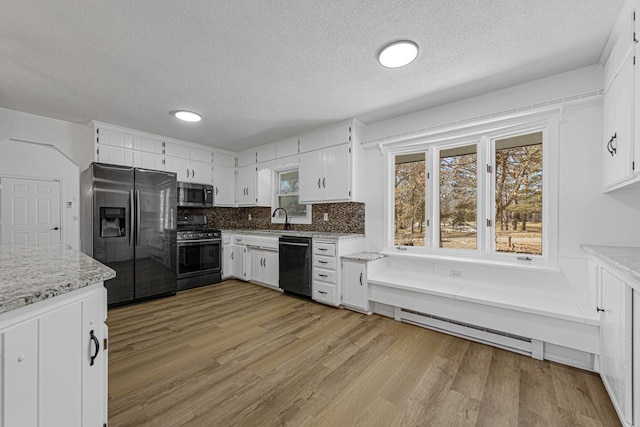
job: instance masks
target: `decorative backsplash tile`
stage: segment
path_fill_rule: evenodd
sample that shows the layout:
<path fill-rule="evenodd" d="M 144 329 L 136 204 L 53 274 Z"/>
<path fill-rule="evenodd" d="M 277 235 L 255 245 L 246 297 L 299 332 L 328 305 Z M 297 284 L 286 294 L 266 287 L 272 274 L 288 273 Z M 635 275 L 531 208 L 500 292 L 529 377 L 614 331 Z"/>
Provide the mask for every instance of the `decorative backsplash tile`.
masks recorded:
<path fill-rule="evenodd" d="M 298 231 L 308 231 L 365 234 L 365 204 L 354 202 L 339 203 L 314 204 L 312 210 L 312 224 L 292 224 L 290 229 Z M 206 209 L 178 208 L 178 214 L 206 214 L 209 226 L 220 229 L 255 229 L 284 230 L 284 224 L 271 224 L 271 208 L 265 207 L 241 207 L 237 208 L 215 207 Z M 328 221 L 323 220 L 324 213 L 328 214 Z M 250 213 L 252 220 L 248 219 Z"/>

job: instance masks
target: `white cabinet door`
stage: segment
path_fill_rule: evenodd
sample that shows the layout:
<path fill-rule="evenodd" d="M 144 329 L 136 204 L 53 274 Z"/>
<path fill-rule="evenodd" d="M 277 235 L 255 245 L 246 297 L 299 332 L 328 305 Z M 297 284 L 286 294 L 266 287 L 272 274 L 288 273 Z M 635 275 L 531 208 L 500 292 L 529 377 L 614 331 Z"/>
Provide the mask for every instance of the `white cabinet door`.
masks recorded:
<path fill-rule="evenodd" d="M 322 175 L 323 157 L 322 150 L 318 150 L 300 154 L 299 175 L 299 194 L 300 202 L 305 203 L 303 202 L 317 201 L 322 199 Z"/>
<path fill-rule="evenodd" d="M 44 315 L 38 319 L 39 329 L 39 419 L 47 425 L 58 426 L 80 427 L 88 424 L 82 424 L 82 354 L 81 350 L 82 316 L 81 303 L 75 303 Z"/>
<path fill-rule="evenodd" d="M 343 298 L 342 303 L 346 306 L 360 310 L 360 311 L 369 312 L 368 285 L 366 281 L 366 263 L 345 260 L 343 263 L 343 283 Z"/>
<path fill-rule="evenodd" d="M 191 172 L 191 182 L 211 185 L 213 181 L 212 176 L 212 162 L 203 162 L 191 160 L 190 164 Z"/>
<path fill-rule="evenodd" d="M 304 153 L 316 150 L 319 150 L 323 148 L 324 131 L 317 131 L 310 133 L 300 135 L 299 140 L 299 147 L 300 153 Z"/>
<path fill-rule="evenodd" d="M 223 278 L 228 278 L 232 277 L 242 279 L 244 278 L 243 272 L 244 268 L 243 256 L 244 252 L 244 247 L 239 245 L 229 244 L 224 245 L 223 270 Z"/>
<path fill-rule="evenodd" d="M 190 151 L 189 147 L 184 145 L 173 142 L 166 141 L 164 145 L 165 155 L 171 157 L 175 157 L 184 159 L 189 160 L 190 158 Z"/>
<path fill-rule="evenodd" d="M 133 146 L 136 151 L 138 151 L 156 154 L 163 154 L 163 143 L 161 140 L 145 137 L 137 136 L 133 136 Z"/>
<path fill-rule="evenodd" d="M 82 410 L 82 426 L 100 426 L 107 422 L 107 383 L 108 353 L 105 345 L 108 337 L 108 330 L 105 323 L 106 317 L 106 289 L 101 288 L 99 292 L 82 301 L 82 330 L 80 352 L 81 350 L 82 388 L 83 399 Z"/>
<path fill-rule="evenodd" d="M 236 197 L 239 205 L 244 206 L 255 206 L 257 202 L 256 190 L 257 180 L 257 171 L 255 165 L 248 165 L 250 166 L 245 166 L 238 169 L 238 181 Z"/>
<path fill-rule="evenodd" d="M 112 164 L 124 166 L 130 166 L 130 167 L 134 165 L 134 156 L 132 150 L 114 147 L 100 144 L 96 150 L 96 161 L 102 163 Z"/>
<path fill-rule="evenodd" d="M 99 145 L 106 145 L 123 148 L 130 149 L 134 148 L 134 136 L 124 132 L 109 129 L 105 128 L 99 128 L 97 132 L 97 140 L 96 140 Z"/>
<path fill-rule="evenodd" d="M 3 426 L 37 427 L 38 390 L 38 358 L 38 329 L 37 320 L 31 320 L 19 324 L 4 331 L 3 336 L 4 343 L 3 356 L 3 372 L 2 379 L 3 383 L 2 392 L 4 396 L 3 409 Z"/>
<path fill-rule="evenodd" d="M 604 162 L 604 181 L 605 187 L 619 184 L 632 177 L 634 173 L 632 168 L 633 160 L 632 145 L 633 131 L 633 103 L 634 99 L 633 90 L 634 77 L 633 50 L 629 50 L 619 73 L 614 79 L 605 94 L 604 105 L 604 140 L 605 150 L 603 150 Z"/>
<path fill-rule="evenodd" d="M 290 138 L 282 140 L 276 142 L 275 151 L 276 158 L 278 159 L 290 156 L 297 155 L 298 153 L 298 138 L 296 137 L 294 138 Z"/>
<path fill-rule="evenodd" d="M 333 128 L 329 129 L 325 132 L 323 140 L 323 147 L 329 147 L 343 144 L 351 142 L 351 125 L 343 125 Z"/>
<path fill-rule="evenodd" d="M 323 150 L 323 166 L 322 189 L 322 200 L 329 201 L 350 200 L 350 159 L 349 144 L 328 148 Z"/>
<path fill-rule="evenodd" d="M 212 151 L 202 148 L 204 149 L 192 147 L 189 150 L 189 158 L 194 161 L 205 163 L 212 163 Z"/>
<path fill-rule="evenodd" d="M 191 179 L 191 174 L 190 161 L 187 159 L 176 157 L 171 157 L 167 156 L 165 159 L 165 170 L 169 172 L 173 172 L 177 174 L 177 181 L 184 182 L 189 182 Z"/>
<path fill-rule="evenodd" d="M 254 249 L 250 249 L 251 269 L 251 273 L 250 280 L 261 283 L 263 283 L 263 253 L 264 251 L 260 249 Z"/>
<path fill-rule="evenodd" d="M 275 151 L 276 145 L 272 143 L 266 144 L 260 146 L 256 148 L 256 158 L 258 163 L 274 160 L 276 155 Z"/>
<path fill-rule="evenodd" d="M 263 255 L 264 259 L 263 266 L 264 272 L 263 279 L 264 283 L 271 286 L 278 287 L 279 285 L 279 253 L 275 251 L 263 251 Z"/>
<path fill-rule="evenodd" d="M 601 347 L 600 368 L 602 378 L 608 390 L 613 403 L 617 410 L 627 422 L 631 422 L 632 378 L 632 335 L 631 288 L 611 273 L 606 268 L 601 268 L 601 280 L 600 284 L 602 296 L 601 307 Z"/>
<path fill-rule="evenodd" d="M 145 169 L 158 170 L 165 170 L 164 159 L 162 155 L 133 151 L 133 166 Z"/>
<path fill-rule="evenodd" d="M 214 206 L 235 206 L 236 177 L 235 168 L 221 165 L 214 165 Z"/>

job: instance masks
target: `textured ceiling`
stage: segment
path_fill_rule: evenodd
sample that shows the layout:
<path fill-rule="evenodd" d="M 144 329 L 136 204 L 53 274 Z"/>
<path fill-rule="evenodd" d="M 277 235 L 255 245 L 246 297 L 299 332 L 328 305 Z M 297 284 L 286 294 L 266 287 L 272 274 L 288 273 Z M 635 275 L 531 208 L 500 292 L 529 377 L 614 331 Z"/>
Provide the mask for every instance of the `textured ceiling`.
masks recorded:
<path fill-rule="evenodd" d="M 237 151 L 351 117 L 369 123 L 596 63 L 601 54 L 623 0 L 345 0 L 299 1 L 266 0 L 206 1 L 146 0 L 134 1 L 58 0 L 3 0 L 0 15 L 0 106 L 84 124 L 92 119 Z M 416 61 L 402 69 L 386 69 L 377 64 L 376 53 L 387 42 L 405 38 L 416 41 L 421 50 Z M 200 112 L 204 118 L 199 124 L 178 123 L 168 111 L 182 108 Z"/>

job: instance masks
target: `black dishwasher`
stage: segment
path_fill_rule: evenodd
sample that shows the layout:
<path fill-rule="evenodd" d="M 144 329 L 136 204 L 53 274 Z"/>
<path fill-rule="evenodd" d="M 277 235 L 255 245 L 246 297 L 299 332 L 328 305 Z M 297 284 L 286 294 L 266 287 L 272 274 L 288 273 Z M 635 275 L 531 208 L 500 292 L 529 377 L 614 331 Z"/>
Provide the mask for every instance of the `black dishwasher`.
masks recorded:
<path fill-rule="evenodd" d="M 307 298 L 311 298 L 312 292 L 311 288 L 312 280 L 312 272 L 311 268 L 312 260 L 312 242 L 311 238 L 283 236 L 279 238 L 279 287 L 286 293 Z"/>

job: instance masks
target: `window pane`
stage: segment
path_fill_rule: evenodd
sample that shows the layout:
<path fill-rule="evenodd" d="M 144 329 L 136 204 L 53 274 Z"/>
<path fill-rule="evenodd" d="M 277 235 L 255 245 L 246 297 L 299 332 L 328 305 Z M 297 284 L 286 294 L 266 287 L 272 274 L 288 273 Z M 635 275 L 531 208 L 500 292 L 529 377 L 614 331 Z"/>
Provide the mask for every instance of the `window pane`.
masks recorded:
<path fill-rule="evenodd" d="M 477 249 L 477 239 L 476 225 L 477 217 L 477 146 L 473 145 L 461 147 L 440 151 L 440 247 L 454 249 Z"/>
<path fill-rule="evenodd" d="M 298 195 L 278 195 L 278 206 L 285 209 L 287 211 L 289 218 L 296 217 L 306 217 L 306 211 L 307 205 L 301 204 L 298 203 Z M 278 217 L 285 218 L 284 212 L 278 210 L 277 215 Z"/>
<path fill-rule="evenodd" d="M 280 193 L 298 193 L 298 169 L 293 171 L 285 172 L 279 174 L 279 181 L 280 181 L 279 185 Z"/>
<path fill-rule="evenodd" d="M 538 132 L 499 140 L 495 141 L 495 163 L 496 167 L 495 180 L 496 210 L 495 214 L 496 252 L 505 252 L 542 255 L 542 132 Z"/>
<path fill-rule="evenodd" d="M 425 153 L 395 156 L 395 225 L 394 246 L 424 246 L 426 229 L 425 218 Z"/>

